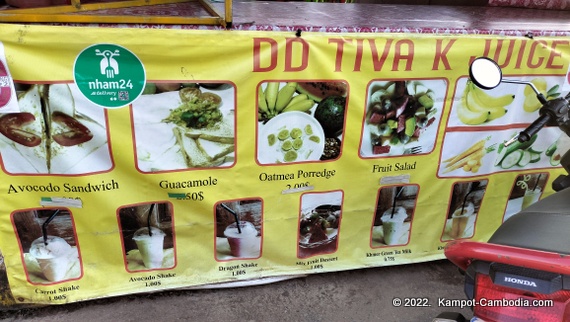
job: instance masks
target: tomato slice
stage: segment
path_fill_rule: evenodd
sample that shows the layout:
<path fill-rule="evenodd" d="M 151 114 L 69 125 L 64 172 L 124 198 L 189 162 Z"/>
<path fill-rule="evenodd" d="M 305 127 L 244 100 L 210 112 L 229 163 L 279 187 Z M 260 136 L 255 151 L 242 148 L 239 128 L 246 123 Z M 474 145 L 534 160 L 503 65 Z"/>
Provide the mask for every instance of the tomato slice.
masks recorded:
<path fill-rule="evenodd" d="M 27 147 L 35 147 L 41 143 L 41 137 L 31 132 L 23 130 L 22 127 L 35 121 L 35 116 L 30 113 L 9 113 L 11 114 L 6 114 L 0 117 L 0 133 L 1 133 L 11 140 Z"/>
<path fill-rule="evenodd" d="M 52 135 L 53 140 L 59 144 L 67 147 L 77 145 L 91 140 L 93 136 L 90 130 L 84 125 L 74 118 L 62 112 L 57 111 L 52 113 L 52 121 L 64 127 L 66 131 Z"/>

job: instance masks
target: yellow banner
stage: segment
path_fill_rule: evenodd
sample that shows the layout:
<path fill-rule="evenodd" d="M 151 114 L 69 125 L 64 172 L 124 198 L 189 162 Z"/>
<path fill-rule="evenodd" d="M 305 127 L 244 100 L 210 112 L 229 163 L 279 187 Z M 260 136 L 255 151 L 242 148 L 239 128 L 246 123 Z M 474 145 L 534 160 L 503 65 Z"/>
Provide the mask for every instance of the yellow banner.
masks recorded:
<path fill-rule="evenodd" d="M 559 129 L 549 126 L 525 144 L 503 145 L 537 118 L 540 103 L 525 85 L 505 84 L 487 92 L 473 85 L 468 76 L 469 63 L 478 56 L 493 57 L 503 69 L 503 77 L 529 81 L 550 100 L 567 92 L 570 39 L 555 37 L 537 39 L 481 35 L 390 34 L 137 29 L 4 25 L 0 32 L 7 71 L 1 85 L 15 94 L 0 97 L 7 106 L 17 98 L 19 111 L 0 110 L 1 193 L 0 248 L 5 266 L 0 271 L 10 286 L 1 293 L 9 305 L 8 290 L 19 303 L 57 304 L 117 295 L 278 276 L 317 273 L 442 259 L 445 245 L 455 239 L 486 240 L 503 221 L 530 204 L 552 193 L 551 183 L 562 171 L 559 157 L 570 147 Z"/>

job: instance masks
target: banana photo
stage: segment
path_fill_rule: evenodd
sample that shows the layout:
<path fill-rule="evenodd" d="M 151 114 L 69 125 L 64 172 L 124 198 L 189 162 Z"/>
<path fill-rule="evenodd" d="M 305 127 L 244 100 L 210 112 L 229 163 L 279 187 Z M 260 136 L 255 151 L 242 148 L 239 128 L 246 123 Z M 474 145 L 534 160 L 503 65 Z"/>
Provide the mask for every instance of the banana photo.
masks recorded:
<path fill-rule="evenodd" d="M 542 105 L 537 98 L 536 94 L 530 86 L 516 84 L 502 83 L 497 87 L 491 90 L 485 90 L 477 87 L 469 78 L 465 77 L 458 80 L 456 88 L 456 93 L 452 105 L 452 110 L 449 121 L 448 127 L 471 126 L 486 126 L 505 125 L 519 123 L 531 123 L 537 118 L 539 109 Z M 525 76 L 516 80 L 530 82 L 548 101 L 561 96 L 561 90 L 558 84 L 563 83 L 564 79 L 556 76 Z"/>
<path fill-rule="evenodd" d="M 538 101 L 537 96 L 530 86 L 507 83 L 503 83 L 491 90 L 484 90 L 478 87 L 467 77 L 458 79 L 444 140 L 438 173 L 438 177 L 465 177 L 500 172 L 547 168 L 559 166 L 561 157 L 570 145 L 566 141 L 559 128 L 549 127 L 534 135 L 526 143 L 517 142 L 506 147 L 505 142 L 511 139 L 537 118 L 542 104 Z M 557 76 L 527 76 L 516 79 L 531 83 L 548 100 L 555 99 L 561 95 L 559 85 L 564 80 Z M 466 146 L 459 146 L 453 142 L 465 142 Z"/>
<path fill-rule="evenodd" d="M 340 156 L 342 138 L 344 129 L 348 88 L 347 83 L 340 81 L 300 82 L 292 81 L 282 82 L 276 81 L 270 81 L 259 84 L 257 94 L 258 121 L 257 134 L 257 160 L 259 164 L 274 164 L 334 160 Z"/>

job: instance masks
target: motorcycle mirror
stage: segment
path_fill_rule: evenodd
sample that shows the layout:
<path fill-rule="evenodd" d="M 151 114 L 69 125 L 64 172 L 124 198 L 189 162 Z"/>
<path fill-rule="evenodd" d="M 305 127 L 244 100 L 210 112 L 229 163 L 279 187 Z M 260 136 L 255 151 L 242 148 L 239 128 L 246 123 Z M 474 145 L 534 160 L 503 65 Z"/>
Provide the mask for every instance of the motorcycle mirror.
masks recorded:
<path fill-rule="evenodd" d="M 480 57 L 473 60 L 469 68 L 469 75 L 474 84 L 479 87 L 483 89 L 489 90 L 495 88 L 501 83 L 502 79 L 502 73 L 501 69 L 497 63 L 493 60 L 487 57 Z"/>

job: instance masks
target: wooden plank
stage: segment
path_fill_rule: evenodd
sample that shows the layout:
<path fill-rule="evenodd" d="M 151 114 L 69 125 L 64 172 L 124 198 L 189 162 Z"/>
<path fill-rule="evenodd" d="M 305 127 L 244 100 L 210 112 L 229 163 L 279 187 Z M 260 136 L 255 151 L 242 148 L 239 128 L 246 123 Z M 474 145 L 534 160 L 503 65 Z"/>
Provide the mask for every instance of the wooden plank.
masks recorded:
<path fill-rule="evenodd" d="M 12 9 L 0 11 L 0 22 L 54 23 L 128 23 L 151 24 L 170 24 L 219 25 L 225 27 L 231 24 L 231 4 L 232 0 L 226 0 L 225 13 L 222 13 L 208 2 L 203 0 L 134 0 L 85 4 L 81 4 L 80 0 L 72 0 L 71 5 L 38 8 Z M 124 14 L 98 14 L 96 10 L 116 9 L 147 6 L 176 3 L 187 2 L 199 3 L 199 5 L 213 16 L 197 16 L 185 17 L 161 15 L 152 15 L 136 16 Z"/>
<path fill-rule="evenodd" d="M 186 17 L 164 16 L 142 16 L 120 15 L 87 15 L 75 14 L 71 15 L 67 14 L 52 14 L 48 15 L 42 14 L 19 14 L 15 15 L 5 14 L 0 14 L 0 22 L 30 22 L 45 23 L 49 22 L 66 23 L 127 23 L 170 24 L 191 24 L 214 25 L 224 25 L 224 19 L 217 17 Z"/>
<path fill-rule="evenodd" d="M 2 14 L 54 14 L 71 13 L 100 10 L 126 8 L 132 7 L 149 6 L 163 4 L 189 2 L 198 2 L 198 0 L 139 0 L 119 1 L 95 3 L 81 4 L 80 0 L 72 0 L 72 4 L 70 5 L 35 8 L 17 9 L 11 9 L 0 12 Z"/>
<path fill-rule="evenodd" d="M 199 0 L 199 1 L 208 12 L 214 16 L 222 18 L 222 25 L 227 28 L 227 23 L 230 22 L 231 24 L 231 19 L 228 20 L 228 12 L 227 7 L 223 7 L 225 8 L 225 13 L 223 14 L 217 9 L 209 2 L 205 0 Z M 231 3 L 233 1 L 226 1 L 226 3 L 230 2 Z"/>

